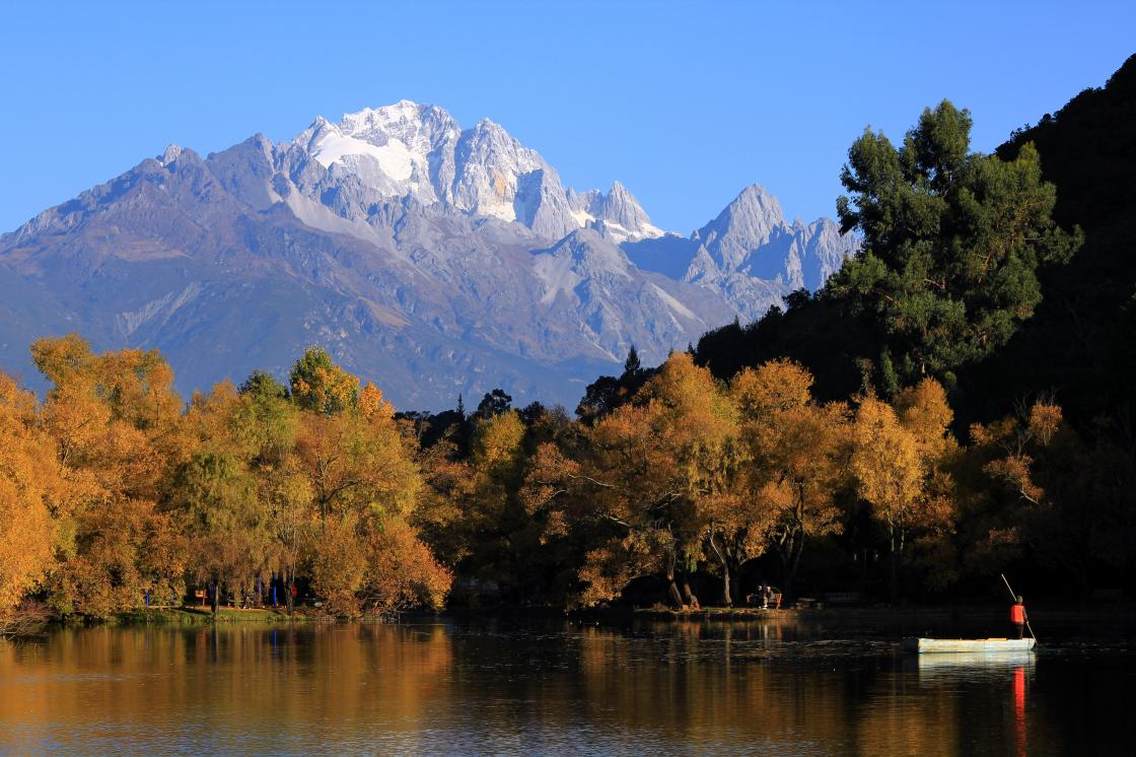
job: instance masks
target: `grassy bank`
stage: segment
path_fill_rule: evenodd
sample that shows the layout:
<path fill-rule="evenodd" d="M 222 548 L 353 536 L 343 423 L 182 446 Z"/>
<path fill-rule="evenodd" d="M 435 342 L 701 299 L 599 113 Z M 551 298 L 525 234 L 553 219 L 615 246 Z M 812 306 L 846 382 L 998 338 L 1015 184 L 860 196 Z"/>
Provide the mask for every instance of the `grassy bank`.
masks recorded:
<path fill-rule="evenodd" d="M 298 609 L 290 615 L 282 609 L 260 608 L 251 608 L 245 609 L 224 607 L 219 609 L 215 617 L 209 608 L 182 606 L 138 609 L 116 615 L 115 620 L 122 624 L 189 625 L 203 625 L 215 622 L 222 623 L 250 622 L 255 623 L 282 623 L 311 620 L 312 616 Z"/>

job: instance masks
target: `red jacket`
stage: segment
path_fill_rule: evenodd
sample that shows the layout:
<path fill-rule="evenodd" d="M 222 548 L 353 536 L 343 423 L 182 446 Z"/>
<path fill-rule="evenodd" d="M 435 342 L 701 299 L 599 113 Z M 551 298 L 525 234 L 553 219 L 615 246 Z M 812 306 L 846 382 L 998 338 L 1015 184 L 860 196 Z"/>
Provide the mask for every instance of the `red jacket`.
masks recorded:
<path fill-rule="evenodd" d="M 1014 624 L 1024 624 L 1026 617 L 1024 605 L 1015 603 L 1010 609 L 1010 621 Z"/>

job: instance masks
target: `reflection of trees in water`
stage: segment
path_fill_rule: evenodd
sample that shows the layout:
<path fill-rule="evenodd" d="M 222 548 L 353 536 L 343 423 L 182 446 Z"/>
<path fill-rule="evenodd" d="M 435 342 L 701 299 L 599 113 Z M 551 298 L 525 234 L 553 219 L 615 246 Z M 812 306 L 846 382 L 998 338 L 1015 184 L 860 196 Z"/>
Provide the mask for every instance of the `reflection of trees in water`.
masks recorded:
<path fill-rule="evenodd" d="M 864 645 L 816 642 L 818 628 L 793 619 L 747 622 L 637 623 L 622 631 L 568 623 L 520 631 L 506 623 L 476 626 L 310 625 L 277 628 L 246 626 L 181 629 L 92 629 L 55 633 L 36 643 L 0 644 L 0 724 L 19 723 L 20 729 L 0 729 L 0 751 L 33 752 L 46 742 L 84 751 L 75 734 L 108 733 L 136 745 L 165 732 L 218 736 L 212 743 L 247 749 L 286 751 L 300 745 L 365 745 L 393 735 L 400 750 L 437 748 L 439 736 L 483 738 L 480 748 L 525 747 L 524 739 L 585 732 L 602 735 L 608 748 L 643 750 L 645 742 L 752 750 L 795 750 L 849 753 L 967 753 L 978 743 L 1012 752 L 1060 742 L 1069 717 L 1054 702 L 1070 703 L 1051 692 L 1049 702 L 1038 701 L 1032 691 L 1035 675 L 1032 666 L 976 667 L 866 653 Z"/>
<path fill-rule="evenodd" d="M 330 744 L 344 735 L 336 732 L 345 722 L 368 723 L 368 728 L 412 732 L 429 726 L 432 704 L 445 696 L 445 681 L 452 662 L 451 641 L 441 626 L 329 625 L 274 628 L 252 627 L 173 629 L 117 629 L 105 627 L 55 633 L 41 643 L 0 644 L 0 679 L 10 684 L 0 687 L 0 722 L 20 722 L 29 748 L 47 735 L 35 730 L 53 728 L 51 738 L 95 720 L 111 718 L 125 731 L 136 727 L 140 740 L 153 735 L 154 728 L 209 729 L 239 733 L 300 731 L 305 739 L 326 728 Z M 5 740 L 11 736 L 0 735 L 0 752 L 20 747 Z"/>
<path fill-rule="evenodd" d="M 897 670 L 877 676 L 865 692 L 866 696 L 855 705 L 854 712 L 858 725 L 856 736 L 856 750 L 863 754 L 964 754 L 969 750 L 961 748 L 959 730 L 964 724 L 960 722 L 957 699 L 948 688 L 929 691 L 921 686 L 917 678 Z"/>
<path fill-rule="evenodd" d="M 850 725 L 845 718 L 849 703 L 843 674 L 832 671 L 832 666 L 796 666 L 761 658 L 762 644 L 795 635 L 791 623 L 676 623 L 653 628 L 660 636 L 645 649 L 643 644 L 610 633 L 589 629 L 582 634 L 581 673 L 587 687 L 587 698 L 594 708 L 615 709 L 626 727 L 664 731 L 678 736 L 693 736 L 702 741 L 757 746 L 763 743 L 815 741 L 829 743 L 844 741 Z"/>

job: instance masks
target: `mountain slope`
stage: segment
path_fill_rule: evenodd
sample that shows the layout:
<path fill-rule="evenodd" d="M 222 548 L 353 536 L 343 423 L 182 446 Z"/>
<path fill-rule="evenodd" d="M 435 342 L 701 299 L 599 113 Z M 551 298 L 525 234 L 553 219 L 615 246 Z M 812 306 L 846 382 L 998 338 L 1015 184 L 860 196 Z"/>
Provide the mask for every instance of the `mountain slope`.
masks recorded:
<path fill-rule="evenodd" d="M 337 125 L 320 118 L 294 140 L 276 145 L 260 135 L 206 158 L 177 147 L 39 216 L 0 240 L 1 361 L 28 381 L 27 343 L 39 336 L 75 330 L 100 347 L 159 347 L 173 364 L 183 392 L 228 377 L 238 381 L 256 367 L 282 374 L 308 344 L 323 344 L 346 367 L 378 382 L 399 407 L 450 407 L 460 392 L 473 396 L 499 385 L 521 400 L 539 399 L 573 405 L 590 378 L 619 362 L 633 343 L 647 361 L 657 361 L 716 325 L 758 313 L 826 266 L 826 256 L 844 255 L 848 242 L 786 224 L 763 204 L 737 201 L 716 221 L 683 242 L 687 264 L 657 265 L 649 245 L 664 247 L 678 239 L 657 229 L 632 195 L 617 181 L 608 193 L 569 191 L 541 156 L 486 119 L 465 131 L 443 109 L 406 102 L 345 116 Z"/>

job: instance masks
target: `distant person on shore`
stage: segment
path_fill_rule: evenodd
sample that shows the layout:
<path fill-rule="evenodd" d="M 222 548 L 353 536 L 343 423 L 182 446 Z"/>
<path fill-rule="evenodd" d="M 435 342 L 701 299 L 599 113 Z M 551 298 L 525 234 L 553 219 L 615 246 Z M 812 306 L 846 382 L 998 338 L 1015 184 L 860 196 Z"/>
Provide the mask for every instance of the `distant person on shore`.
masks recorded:
<path fill-rule="evenodd" d="M 1024 638 L 1024 632 L 1028 617 L 1024 605 L 1023 597 L 1019 595 L 1010 609 L 1010 620 L 1015 628 L 1017 640 Z"/>

